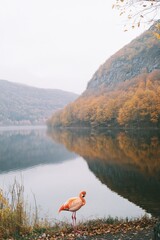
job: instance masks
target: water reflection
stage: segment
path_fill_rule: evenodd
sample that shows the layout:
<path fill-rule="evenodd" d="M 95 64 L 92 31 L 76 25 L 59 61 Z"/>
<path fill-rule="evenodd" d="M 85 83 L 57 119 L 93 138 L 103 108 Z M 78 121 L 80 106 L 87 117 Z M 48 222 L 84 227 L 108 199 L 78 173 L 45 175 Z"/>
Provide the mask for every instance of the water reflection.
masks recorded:
<path fill-rule="evenodd" d="M 90 169 L 102 183 L 106 184 L 110 189 L 149 212 L 154 216 L 160 216 L 160 142 L 160 135 L 158 131 L 130 131 L 126 132 L 122 131 L 95 132 L 87 130 L 81 131 L 73 129 L 75 131 L 67 130 L 56 130 L 47 133 L 55 141 L 64 144 L 69 151 L 77 153 L 85 159 Z"/>
<path fill-rule="evenodd" d="M 27 129 L 20 129 L 22 130 L 10 131 L 0 131 L 0 173 L 30 168 L 37 165 L 45 164 L 58 163 L 67 160 L 72 159 L 76 157 L 76 155 L 67 151 L 65 147 L 50 140 L 46 135 L 46 129 L 39 129 L 35 130 Z"/>

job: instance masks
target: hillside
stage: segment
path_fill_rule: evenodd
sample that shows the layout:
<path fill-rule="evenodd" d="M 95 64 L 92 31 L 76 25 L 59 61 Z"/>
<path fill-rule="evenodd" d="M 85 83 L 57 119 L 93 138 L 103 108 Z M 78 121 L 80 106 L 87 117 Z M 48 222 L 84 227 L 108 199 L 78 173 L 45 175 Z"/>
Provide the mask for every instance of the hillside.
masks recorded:
<path fill-rule="evenodd" d="M 99 68 L 95 73 L 89 82 L 86 90 L 76 101 L 70 104 L 62 110 L 53 115 L 48 121 L 48 125 L 57 127 L 61 126 L 68 127 L 78 126 L 97 127 L 149 127 L 160 127 L 160 49 L 160 40 L 157 39 L 154 33 L 155 24 L 149 29 L 125 46 L 112 56 L 102 65 Z"/>
<path fill-rule="evenodd" d="M 0 97 L 0 126 L 7 125 L 21 125 L 40 124 L 44 124 L 47 118 L 48 119 L 56 110 L 61 109 L 67 104 L 75 100 L 79 96 L 76 94 L 59 90 L 43 89 L 32 87 L 3 80 L 0 80 L 0 88 L 1 92 Z"/>

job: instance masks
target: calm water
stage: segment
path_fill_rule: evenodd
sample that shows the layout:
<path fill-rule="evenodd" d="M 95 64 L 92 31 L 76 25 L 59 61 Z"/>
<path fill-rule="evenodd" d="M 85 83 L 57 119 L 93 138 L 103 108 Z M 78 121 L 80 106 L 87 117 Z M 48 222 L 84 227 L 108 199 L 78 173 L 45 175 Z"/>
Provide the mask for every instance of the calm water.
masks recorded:
<path fill-rule="evenodd" d="M 59 131 L 49 132 L 45 128 L 35 129 L 7 129 L 0 130 L 0 187 L 7 192 L 15 179 L 19 182 L 23 183 L 25 190 L 25 198 L 27 202 L 34 206 L 34 195 L 39 209 L 39 215 L 42 217 L 47 215 L 48 219 L 62 220 L 67 219 L 71 220 L 71 214 L 67 212 L 58 213 L 58 208 L 67 198 L 78 195 L 81 190 L 86 190 L 87 194 L 86 198 L 87 204 L 77 213 L 77 218 L 81 220 L 86 219 L 100 218 L 109 216 L 118 217 L 138 217 L 148 213 L 154 216 L 160 216 L 160 137 L 157 131 L 152 132 L 148 131 L 128 132 L 105 132 L 73 131 Z"/>

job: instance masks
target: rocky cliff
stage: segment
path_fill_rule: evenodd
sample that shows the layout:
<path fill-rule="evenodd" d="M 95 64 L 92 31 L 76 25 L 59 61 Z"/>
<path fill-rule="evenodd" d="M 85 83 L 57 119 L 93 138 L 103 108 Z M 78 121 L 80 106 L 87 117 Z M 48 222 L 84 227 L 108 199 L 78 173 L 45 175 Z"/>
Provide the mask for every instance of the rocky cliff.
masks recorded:
<path fill-rule="evenodd" d="M 109 87 L 116 84 L 133 78 L 145 72 L 149 73 L 156 69 L 160 69 L 160 41 L 154 36 L 154 32 L 155 24 L 150 29 L 135 39 L 112 56 L 95 72 L 92 79 L 88 82 L 87 90 L 94 89 L 97 91 L 97 86 L 98 88 L 103 84 L 107 87 Z"/>

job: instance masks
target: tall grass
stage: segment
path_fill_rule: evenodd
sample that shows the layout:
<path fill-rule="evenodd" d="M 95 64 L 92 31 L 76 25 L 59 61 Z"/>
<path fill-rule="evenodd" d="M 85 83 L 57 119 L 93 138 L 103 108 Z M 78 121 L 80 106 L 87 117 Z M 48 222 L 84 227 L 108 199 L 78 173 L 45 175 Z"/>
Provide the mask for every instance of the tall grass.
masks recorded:
<path fill-rule="evenodd" d="M 8 194 L 4 193 L 2 189 L 0 189 L 0 239 L 22 239 L 37 239 L 47 231 L 52 232 L 50 233 L 55 234 L 61 233 L 61 226 L 63 231 L 68 231 L 68 224 L 61 223 L 54 223 L 52 220 L 52 224 L 47 218 L 41 219 L 39 217 L 39 213 L 37 205 L 35 196 L 33 195 L 35 205 L 32 209 L 25 200 L 24 195 L 24 188 L 22 183 L 18 183 L 15 178 L 14 182 L 8 191 Z M 69 224 L 69 230 L 71 227 Z"/>
<path fill-rule="evenodd" d="M 1 189 L 0 192 L 0 239 L 4 239 L 10 237 L 10 236 L 15 237 L 21 235 L 23 235 L 32 231 L 33 227 L 37 224 L 38 224 L 38 220 L 37 211 L 35 214 L 31 215 L 30 211 L 27 208 L 27 203 L 25 203 L 24 198 L 24 188 L 22 184 L 20 184 L 15 180 L 9 191 L 9 193 L 5 194 Z"/>

